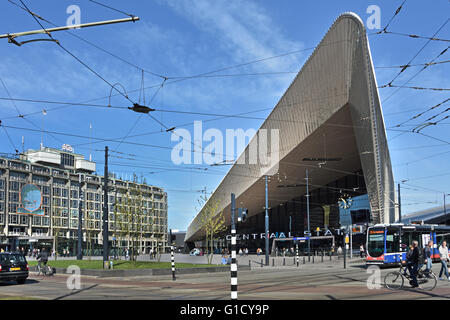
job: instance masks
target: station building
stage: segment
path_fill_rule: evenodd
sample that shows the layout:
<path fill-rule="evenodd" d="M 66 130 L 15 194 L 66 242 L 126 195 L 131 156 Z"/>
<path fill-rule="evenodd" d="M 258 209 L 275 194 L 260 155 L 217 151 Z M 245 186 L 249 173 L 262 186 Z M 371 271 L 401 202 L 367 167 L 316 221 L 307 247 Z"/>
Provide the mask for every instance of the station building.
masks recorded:
<path fill-rule="evenodd" d="M 218 201 L 220 211 L 224 213 L 227 230 L 218 236 L 217 247 L 230 247 L 231 193 L 236 195 L 236 207 L 248 208 L 248 220 L 237 224 L 238 247 L 247 247 L 251 252 L 259 248 L 264 249 L 265 233 L 265 177 L 268 176 L 269 238 L 279 239 L 303 236 L 310 231 L 312 235 L 332 234 L 338 237 L 341 227 L 395 222 L 399 217 L 395 205 L 395 190 L 382 110 L 366 31 L 362 21 L 355 13 L 344 13 L 336 20 L 301 69 L 261 127 L 210 197 L 208 201 Z M 258 145 L 259 132 L 271 132 L 276 129 L 279 136 L 278 149 L 272 141 L 267 148 L 272 155 L 277 152 L 276 163 L 264 164 L 249 164 L 252 143 Z M 185 240 L 190 247 L 204 247 L 205 234 L 198 213 L 188 227 Z M 308 206 L 309 210 L 309 230 L 308 225 Z"/>
<path fill-rule="evenodd" d="M 77 251 L 77 237 L 79 210 L 81 200 L 83 242 L 84 254 L 101 255 L 103 242 L 102 223 L 104 200 L 104 176 L 96 174 L 96 163 L 85 159 L 83 155 L 74 153 L 70 146 L 64 145 L 63 150 L 42 147 L 37 150 L 29 150 L 18 156 L 0 157 L 0 245 L 3 249 L 14 250 L 18 248 L 30 249 L 46 247 L 50 249 L 57 248 L 60 255 L 64 250 L 75 256 Z M 130 235 L 134 238 L 135 243 L 134 247 L 142 252 L 147 251 L 151 248 L 166 249 L 168 240 L 167 223 L 167 194 L 162 188 L 132 181 L 126 181 L 110 175 L 108 183 L 109 189 L 108 198 L 110 248 L 120 253 L 125 248 L 131 248 Z"/>

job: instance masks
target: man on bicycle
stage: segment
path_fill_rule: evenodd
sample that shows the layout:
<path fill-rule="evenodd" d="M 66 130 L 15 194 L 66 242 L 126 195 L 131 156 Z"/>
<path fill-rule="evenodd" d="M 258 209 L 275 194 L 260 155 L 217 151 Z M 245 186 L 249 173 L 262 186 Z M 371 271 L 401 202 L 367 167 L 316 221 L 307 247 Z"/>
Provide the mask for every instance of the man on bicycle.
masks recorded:
<path fill-rule="evenodd" d="M 411 284 L 413 288 L 419 287 L 418 286 L 417 278 L 417 274 L 419 263 L 419 254 L 418 241 L 414 240 L 416 241 L 413 241 L 413 249 L 409 258 L 408 270 L 412 279 Z"/>
<path fill-rule="evenodd" d="M 45 248 L 46 247 L 44 247 L 41 252 L 40 252 L 37 257 L 39 270 L 40 269 L 42 268 L 41 263 L 43 263 L 45 268 L 47 266 L 48 258 L 48 254 Z"/>

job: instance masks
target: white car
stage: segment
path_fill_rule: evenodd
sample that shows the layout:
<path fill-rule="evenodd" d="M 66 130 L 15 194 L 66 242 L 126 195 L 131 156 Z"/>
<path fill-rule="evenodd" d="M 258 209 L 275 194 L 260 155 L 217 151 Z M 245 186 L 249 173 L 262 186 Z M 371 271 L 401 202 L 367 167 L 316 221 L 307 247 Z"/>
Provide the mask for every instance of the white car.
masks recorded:
<path fill-rule="evenodd" d="M 196 256 L 200 255 L 200 250 L 196 248 L 195 248 L 191 250 L 189 254 L 191 256 Z"/>

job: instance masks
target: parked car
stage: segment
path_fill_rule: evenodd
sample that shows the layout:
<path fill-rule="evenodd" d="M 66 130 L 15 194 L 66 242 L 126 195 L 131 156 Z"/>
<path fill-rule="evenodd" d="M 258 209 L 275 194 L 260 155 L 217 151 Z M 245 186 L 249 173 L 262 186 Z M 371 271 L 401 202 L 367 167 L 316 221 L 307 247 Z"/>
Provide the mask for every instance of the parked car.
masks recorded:
<path fill-rule="evenodd" d="M 26 280 L 29 275 L 29 267 L 25 257 L 20 253 L 10 253 L 4 252 L 0 254 L 0 281 L 9 281 L 13 280 L 18 282 L 19 284 L 23 284 Z"/>
<path fill-rule="evenodd" d="M 201 253 L 200 249 L 195 248 L 191 250 L 189 254 L 191 256 L 197 256 L 201 254 Z"/>

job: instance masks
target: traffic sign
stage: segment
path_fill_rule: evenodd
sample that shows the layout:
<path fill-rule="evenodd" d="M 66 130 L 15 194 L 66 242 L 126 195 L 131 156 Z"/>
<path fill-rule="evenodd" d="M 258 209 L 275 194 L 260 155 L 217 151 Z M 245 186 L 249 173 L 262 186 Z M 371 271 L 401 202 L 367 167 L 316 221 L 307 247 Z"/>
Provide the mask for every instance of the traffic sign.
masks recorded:
<path fill-rule="evenodd" d="M 349 242 L 349 236 L 345 236 L 345 243 L 348 244 Z"/>

